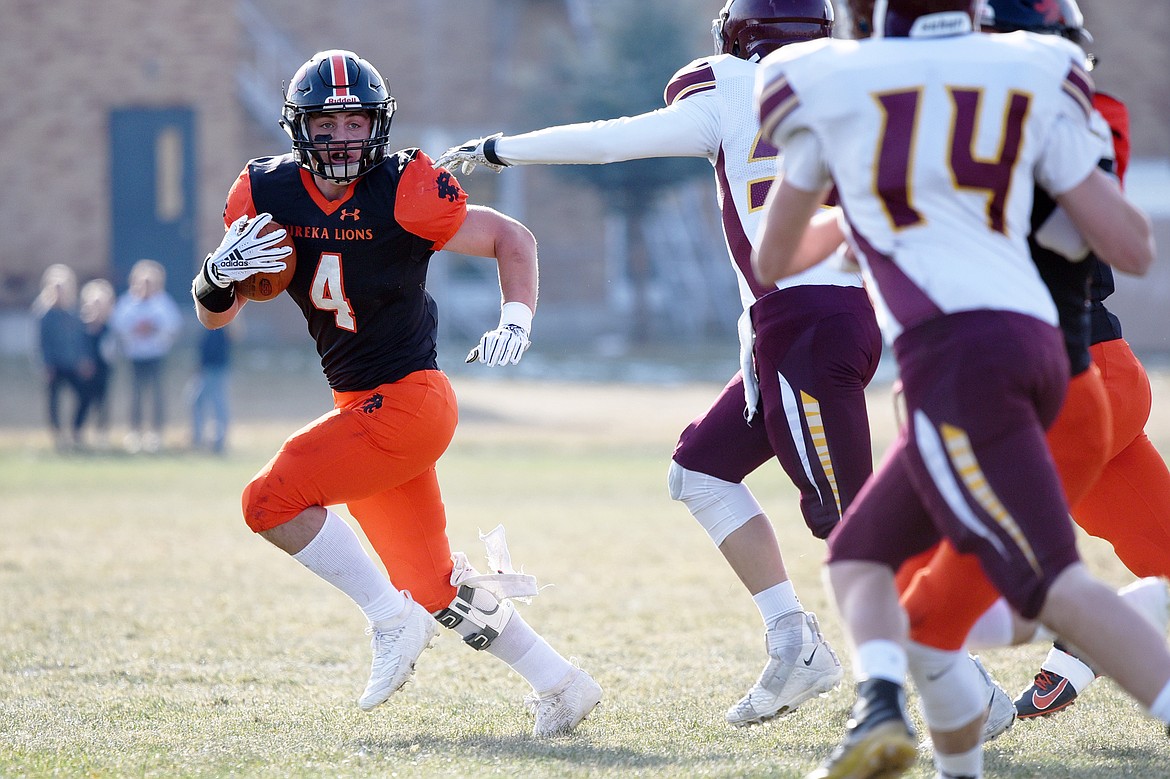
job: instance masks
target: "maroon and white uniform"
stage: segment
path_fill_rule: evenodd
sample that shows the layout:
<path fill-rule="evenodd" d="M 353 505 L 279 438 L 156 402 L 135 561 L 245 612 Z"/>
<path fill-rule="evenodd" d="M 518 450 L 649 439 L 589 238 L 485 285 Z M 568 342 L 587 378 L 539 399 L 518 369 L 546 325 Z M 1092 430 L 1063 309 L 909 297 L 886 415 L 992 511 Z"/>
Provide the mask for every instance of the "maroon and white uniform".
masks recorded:
<path fill-rule="evenodd" d="M 810 192 L 834 183 L 884 331 L 897 356 L 908 409 L 908 425 L 829 543 L 831 560 L 858 559 L 897 564 L 947 535 L 961 551 L 976 551 L 993 582 L 1024 616 L 1035 616 L 1054 577 L 1077 558 L 1072 528 L 1043 435 L 1062 402 L 1069 372 L 1054 305 L 1027 247 L 1034 183 L 1057 196 L 1085 180 L 1100 158 L 1101 140 L 1090 129 L 1092 85 L 1082 66 L 1083 54 L 1066 40 L 1023 33 L 992 36 L 964 33 L 929 39 L 828 40 L 783 48 L 761 63 L 758 100 L 766 135 L 787 148 L 784 170 L 790 184 Z"/>
<path fill-rule="evenodd" d="M 776 177 L 781 152 L 762 136 L 751 101 L 758 64 L 724 54 L 696 60 L 673 75 L 665 90 L 666 107 L 638 116 L 568 125 L 498 139 L 494 153 L 508 164 L 597 164 L 653 157 L 704 157 L 713 165 L 729 258 L 738 282 L 744 312 L 740 320 L 741 369 L 713 405 L 683 432 L 673 458 L 683 467 L 737 483 L 774 455 L 800 490 L 804 518 L 816 535 L 826 537 L 873 468 L 864 392 L 880 358 L 881 343 L 873 312 L 858 274 L 845 272 L 832 260 L 774 285 L 760 285 L 752 275 L 750 258 L 764 200 Z M 761 411 L 764 423 L 753 418 Z"/>

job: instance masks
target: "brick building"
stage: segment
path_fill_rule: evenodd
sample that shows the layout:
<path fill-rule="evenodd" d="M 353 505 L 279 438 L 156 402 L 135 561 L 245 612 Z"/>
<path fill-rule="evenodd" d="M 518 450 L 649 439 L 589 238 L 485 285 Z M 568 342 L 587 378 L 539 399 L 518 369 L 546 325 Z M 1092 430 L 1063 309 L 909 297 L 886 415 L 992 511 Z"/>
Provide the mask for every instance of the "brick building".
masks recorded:
<path fill-rule="evenodd" d="M 532 96 L 559 77 L 557 65 L 578 56 L 599 14 L 625 6 L 613 0 L 350 0 L 309 4 L 286 0 L 65 0 L 56 3 L 5 0 L 0 37 L 0 99 L 6 107 L 0 174 L 10 193 L 0 200 L 0 351 L 20 346 L 20 322 L 47 264 L 66 261 L 85 279 L 104 275 L 123 287 L 128 266 L 142 255 L 161 259 L 171 270 L 170 290 L 179 297 L 200 259 L 221 235 L 220 211 L 227 188 L 248 157 L 285 151 L 289 143 L 277 126 L 282 83 L 315 50 L 351 47 L 380 67 L 400 105 L 391 134 L 395 148 L 418 145 L 434 155 L 454 141 L 495 130 L 524 131 L 553 121 L 532 108 Z M 725 269 L 710 177 L 665 193 L 646 229 L 651 266 L 670 267 L 645 289 L 632 291 L 620 237 L 625 227 L 594 191 L 543 168 L 526 168 L 497 177 L 478 173 L 463 179 L 474 200 L 495 205 L 529 223 L 542 245 L 541 327 L 544 335 L 619 331 L 634 296 L 664 314 L 683 296 L 688 320 L 666 322 L 662 332 L 727 337 L 736 314 L 734 283 Z M 1156 217 L 1164 260 L 1152 277 L 1138 284 L 1123 282 L 1117 304 L 1139 349 L 1170 351 L 1163 320 L 1170 307 L 1170 65 L 1170 7 L 1162 0 L 1080 0 L 1102 59 L 1097 86 L 1127 99 L 1133 112 L 1135 195 Z M 432 286 L 444 307 L 448 327 L 475 332 L 496 307 L 491 262 L 435 262 Z M 694 21 L 694 37 L 679 43 L 687 58 L 709 53 L 708 22 L 721 0 L 678 0 L 678 15 Z M 291 306 L 286 300 L 249 309 L 250 334 L 301 333 Z"/>

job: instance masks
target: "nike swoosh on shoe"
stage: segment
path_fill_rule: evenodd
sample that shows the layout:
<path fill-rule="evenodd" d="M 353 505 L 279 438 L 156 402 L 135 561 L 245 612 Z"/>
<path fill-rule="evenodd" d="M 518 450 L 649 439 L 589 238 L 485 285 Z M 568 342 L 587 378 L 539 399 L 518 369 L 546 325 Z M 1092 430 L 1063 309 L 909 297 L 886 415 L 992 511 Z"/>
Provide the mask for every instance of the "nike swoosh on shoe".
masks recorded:
<path fill-rule="evenodd" d="M 1067 679 L 1062 679 L 1058 685 L 1049 692 L 1042 694 L 1037 691 L 1033 692 L 1032 699 L 1033 705 L 1040 710 L 1046 709 L 1054 703 L 1069 683 Z"/>

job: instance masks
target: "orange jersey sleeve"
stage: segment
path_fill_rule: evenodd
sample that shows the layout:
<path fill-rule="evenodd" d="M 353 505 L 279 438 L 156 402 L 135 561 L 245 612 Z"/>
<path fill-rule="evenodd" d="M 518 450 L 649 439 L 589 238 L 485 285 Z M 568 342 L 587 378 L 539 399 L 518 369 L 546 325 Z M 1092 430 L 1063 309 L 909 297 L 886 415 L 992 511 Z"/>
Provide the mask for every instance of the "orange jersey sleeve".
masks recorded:
<path fill-rule="evenodd" d="M 462 225 L 467 213 L 467 195 L 454 176 L 444 169 L 434 167 L 432 160 L 419 149 L 404 169 L 397 188 L 394 214 L 397 221 L 407 231 L 434 242 L 434 249 L 438 251 L 456 234 Z"/>
<path fill-rule="evenodd" d="M 258 214 L 252 198 L 250 174 L 247 165 L 232 185 L 229 191 L 225 205 L 223 216 L 225 229 L 241 216 L 247 215 L 250 219 Z"/>
<path fill-rule="evenodd" d="M 1112 132 L 1116 163 L 1115 172 L 1119 181 L 1124 182 L 1124 176 L 1130 156 L 1129 119 L 1128 110 L 1125 104 L 1109 95 L 1098 92 L 1094 94 L 1094 106 L 1106 120 Z"/>

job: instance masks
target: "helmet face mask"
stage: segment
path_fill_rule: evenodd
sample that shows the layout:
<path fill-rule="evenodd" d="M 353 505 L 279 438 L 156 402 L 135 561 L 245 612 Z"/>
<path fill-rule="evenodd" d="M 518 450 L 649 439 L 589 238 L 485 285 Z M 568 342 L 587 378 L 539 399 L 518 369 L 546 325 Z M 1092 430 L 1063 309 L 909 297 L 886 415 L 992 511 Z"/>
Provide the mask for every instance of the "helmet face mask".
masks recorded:
<path fill-rule="evenodd" d="M 396 104 L 380 74 L 371 64 L 350 51 L 330 50 L 317 53 L 300 68 L 288 86 L 280 123 L 292 140 L 292 150 L 298 164 L 315 175 L 335 183 L 343 184 L 354 180 L 383 162 L 388 148 L 390 127 Z M 333 113 L 365 112 L 369 116 L 370 130 L 368 138 L 360 140 L 334 141 L 328 136 L 314 137 L 310 130 L 310 115 Z M 352 151 L 358 154 L 357 159 L 350 159 Z"/>
<path fill-rule="evenodd" d="M 829 0 L 728 0 L 713 23 L 712 30 L 716 54 L 728 54 L 755 62 L 785 44 L 830 37 L 835 14 Z"/>

